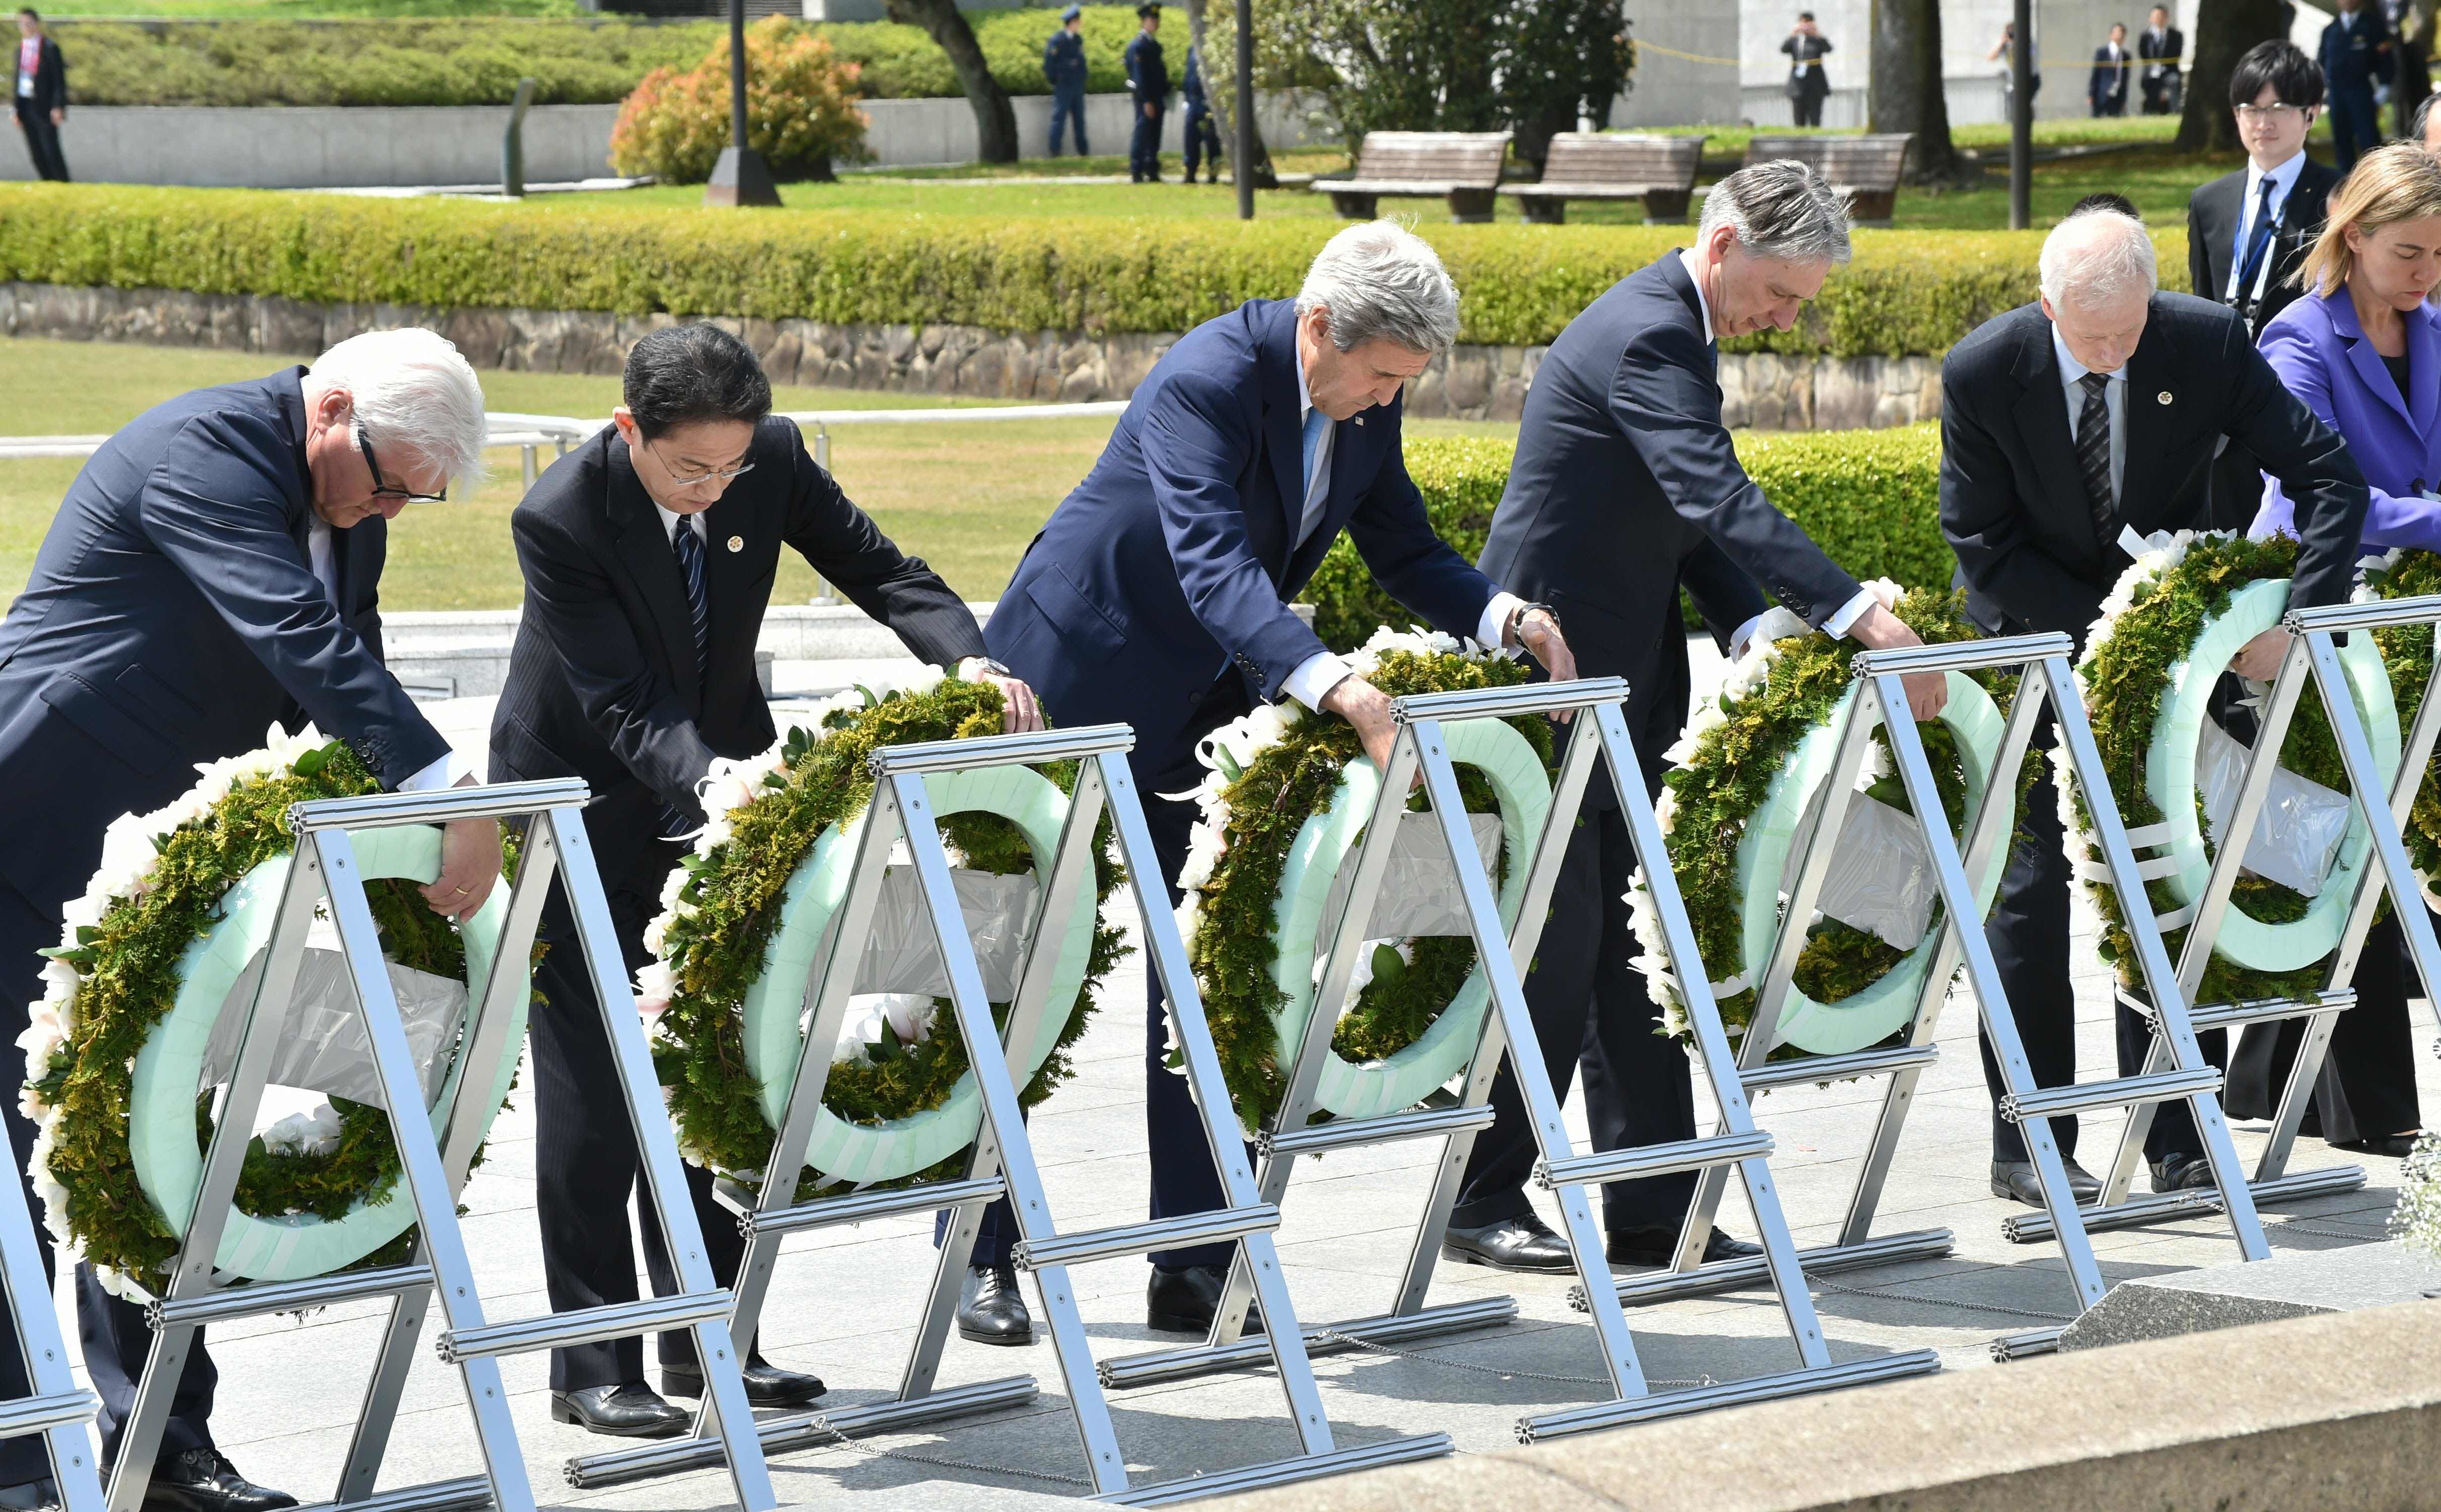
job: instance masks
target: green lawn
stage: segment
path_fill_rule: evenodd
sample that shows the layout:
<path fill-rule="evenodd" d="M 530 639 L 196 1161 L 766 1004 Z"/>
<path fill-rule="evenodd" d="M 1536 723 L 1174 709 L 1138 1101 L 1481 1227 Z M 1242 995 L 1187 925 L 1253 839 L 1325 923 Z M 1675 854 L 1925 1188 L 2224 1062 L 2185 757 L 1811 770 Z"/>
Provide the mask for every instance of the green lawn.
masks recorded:
<path fill-rule="evenodd" d="M 575 17 L 586 13 L 579 0 L 47 0 L 37 7 L 45 17 L 86 17 L 118 19 L 173 18 L 219 20 L 272 19 L 436 18 L 511 16 Z"/>
<path fill-rule="evenodd" d="M 1025 545 L 1058 500 L 1090 469 L 1110 431 L 1107 417 L 972 425 L 845 428 L 833 432 L 833 467 L 842 485 L 906 549 L 924 557 L 967 598 L 996 598 Z M 187 388 L 260 376 L 282 365 L 282 359 L 252 353 L 0 338 L 0 413 L 12 435 L 105 432 Z M 383 603 L 392 609 L 513 608 L 522 596 L 505 519 L 518 494 L 518 453 L 495 453 L 490 482 L 463 500 L 410 509 L 394 527 Z M 0 460 L 0 584 L 22 585 L 61 497 L 82 464 L 77 459 Z M 481 375 L 489 404 L 498 410 L 605 417 L 619 399 L 617 379 L 488 370 Z M 789 387 L 775 394 L 783 409 L 932 407 L 949 403 L 927 396 Z M 773 602 L 803 603 L 814 594 L 814 575 L 800 558 L 786 555 Z M 1416 434 L 1514 434 L 1512 424 L 1419 421 Z"/>

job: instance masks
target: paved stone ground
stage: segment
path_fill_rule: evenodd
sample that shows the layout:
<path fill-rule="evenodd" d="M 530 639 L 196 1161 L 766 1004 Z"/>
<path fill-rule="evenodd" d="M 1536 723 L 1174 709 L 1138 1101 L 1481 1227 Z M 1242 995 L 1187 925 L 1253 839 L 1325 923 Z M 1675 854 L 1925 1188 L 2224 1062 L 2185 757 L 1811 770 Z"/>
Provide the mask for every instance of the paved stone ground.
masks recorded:
<path fill-rule="evenodd" d="M 1986 1193 L 1988 1104 L 1976 1065 L 1973 1002 L 1954 996 L 1940 1023 L 1944 1057 L 1926 1077 L 1884 1199 L 1881 1230 L 1953 1229 L 1956 1253 L 1945 1259 L 1828 1278 L 1816 1296 L 1835 1359 L 1932 1346 L 1949 1370 L 1990 1369 L 1989 1339 L 2067 1319 L 2071 1295 L 2053 1249 L 2005 1243 L 1998 1224 L 2013 1209 Z M 1564 1301 L 1569 1281 L 1446 1266 L 1435 1279 L 1435 1301 L 1511 1294 L 1521 1318 L 1503 1329 L 1448 1337 L 1403 1357 L 1335 1356 L 1316 1362 L 1325 1403 L 1343 1445 L 1446 1430 L 1463 1451 L 1509 1445 L 1518 1416 L 1604 1396 L 1590 1330 Z M 1004 1507 L 1079 1493 L 1082 1463 L 1051 1348 L 988 1350 L 951 1340 L 942 1377 L 951 1383 L 1031 1371 L 1042 1393 L 1028 1410 L 877 1441 L 879 1450 L 791 1452 L 772 1466 L 785 1503 L 831 1502 L 855 1492 L 869 1509 Z M 212 1331 L 223 1376 L 215 1428 L 223 1445 L 249 1475 L 317 1499 L 333 1485 L 378 1330 L 376 1307 L 358 1305 Z M 929 1222 L 902 1219 L 796 1240 L 786 1253 L 762 1337 L 773 1359 L 823 1375 L 839 1406 L 884 1397 L 894 1385 L 931 1267 Z M 1308 1322 L 1376 1313 L 1387 1304 L 1439 1146 L 1417 1143 L 1309 1163 L 1287 1199 L 1279 1244 L 1300 1316 Z M 1129 962 L 1077 1054 L 1078 1073 L 1032 1121 L 1051 1200 L 1063 1229 L 1142 1217 L 1141 962 Z M 1287 1455 L 1296 1447 L 1273 1378 L 1252 1372 L 1115 1395 L 1112 1405 L 1132 1472 L 1147 1482 Z M 1879 1097 L 1879 1083 L 1776 1090 L 1758 1108 L 1780 1143 L 1774 1163 L 1800 1245 L 1830 1241 Z M 1780 1308 L 1767 1291 L 1654 1305 L 1629 1315 L 1646 1373 L 1674 1382 L 1735 1378 L 1794 1367 Z M 469 1234 L 488 1317 L 519 1317 L 546 1306 L 533 1213 L 531 1113 L 522 1106 L 504 1115 L 466 1198 Z M 592 1494 L 568 1491 L 559 1467 L 607 1443 L 548 1421 L 546 1360 L 531 1356 L 503 1363 L 536 1493 L 551 1504 L 676 1509 L 724 1505 L 729 1487 L 716 1470 Z M 479 1468 L 456 1372 L 419 1356 L 383 1484 L 389 1487 Z M 2265 1215 L 2275 1252 L 2324 1249 L 2379 1238 L 2397 1163 L 2372 1158 L 2364 1190 Z M 2114 1281 L 2234 1259 L 2225 1228 L 2201 1219 L 2096 1236 L 2105 1273 Z M 1124 1260 L 1075 1272 L 1090 1337 L 1104 1358 L 1181 1341 L 1143 1328 L 1143 1266 Z M 2079 993 L 2084 1073 L 2110 1074 L 2111 1038 L 2100 970 L 2086 969 Z M 2432 1007 L 2418 1002 L 2415 1039 L 2427 1108 L 2441 1107 Z M 453 738 L 479 752 L 489 701 L 437 706 Z M 836 687 L 841 668 L 784 665 L 783 691 Z M 2106 1161 L 2118 1119 L 2088 1119 L 2087 1163 Z M 2348 1159 L 2308 1139 L 2293 1163 L 2308 1169 Z M 1726 1226 L 1754 1232 L 1734 1183 Z M 2260 1147 L 2262 1125 L 2239 1126 L 2241 1155 Z"/>

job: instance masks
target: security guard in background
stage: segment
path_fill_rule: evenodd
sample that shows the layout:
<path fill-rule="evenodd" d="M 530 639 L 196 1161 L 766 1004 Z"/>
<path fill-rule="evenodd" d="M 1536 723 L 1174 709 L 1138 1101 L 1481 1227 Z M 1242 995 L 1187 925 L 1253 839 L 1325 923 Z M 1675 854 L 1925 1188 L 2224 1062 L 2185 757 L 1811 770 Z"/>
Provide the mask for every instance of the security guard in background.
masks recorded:
<path fill-rule="evenodd" d="M 1221 152 L 1220 140 L 1207 99 L 1197 48 L 1190 45 L 1181 90 L 1184 111 L 1184 182 L 1193 183 L 1200 162 L 1208 159 L 1207 183 L 1217 183 Z"/>
<path fill-rule="evenodd" d="M 1130 151 L 1131 183 L 1160 182 L 1159 164 L 1162 118 L 1170 86 L 1162 47 L 1157 39 L 1161 9 L 1159 3 L 1146 3 L 1136 10 L 1142 22 L 1140 34 L 1128 45 L 1124 57 L 1134 114 Z"/>
<path fill-rule="evenodd" d="M 1046 44 L 1041 68 L 1053 94 L 1049 155 L 1058 156 L 1064 121 L 1073 122 L 1076 155 L 1088 155 L 1084 101 L 1089 72 L 1081 41 L 1081 8 L 1072 3 L 1061 12 L 1061 26 L 1052 33 Z"/>

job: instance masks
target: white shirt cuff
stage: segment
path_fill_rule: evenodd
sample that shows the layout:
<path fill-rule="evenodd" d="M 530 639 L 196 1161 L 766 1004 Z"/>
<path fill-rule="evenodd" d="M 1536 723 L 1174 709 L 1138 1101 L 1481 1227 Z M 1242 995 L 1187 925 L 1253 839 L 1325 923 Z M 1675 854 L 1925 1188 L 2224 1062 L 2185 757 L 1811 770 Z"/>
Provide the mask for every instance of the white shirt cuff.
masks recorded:
<path fill-rule="evenodd" d="M 1492 652 L 1509 651 L 1512 653 L 1523 649 L 1505 647 L 1504 633 L 1510 620 L 1526 602 L 1510 592 L 1501 591 L 1495 593 L 1487 604 L 1478 622 L 1474 638 L 1478 644 Z"/>
<path fill-rule="evenodd" d="M 1770 611 L 1766 610 L 1764 614 L 1759 614 L 1739 625 L 1729 639 L 1727 654 L 1729 660 L 1736 661 L 1744 657 L 1753 638 Z"/>
<path fill-rule="evenodd" d="M 399 783 L 397 792 L 429 791 L 452 787 L 472 769 L 463 757 L 454 749 Z"/>
<path fill-rule="evenodd" d="M 1824 622 L 1822 627 L 1825 632 L 1835 637 L 1846 637 L 1853 623 L 1878 602 L 1870 588 L 1860 588 L 1859 592 Z"/>
<path fill-rule="evenodd" d="M 1283 692 L 1310 709 L 1320 711 L 1323 698 L 1341 681 L 1351 675 L 1351 670 L 1342 658 L 1327 651 L 1311 657 L 1292 672 L 1283 683 Z"/>

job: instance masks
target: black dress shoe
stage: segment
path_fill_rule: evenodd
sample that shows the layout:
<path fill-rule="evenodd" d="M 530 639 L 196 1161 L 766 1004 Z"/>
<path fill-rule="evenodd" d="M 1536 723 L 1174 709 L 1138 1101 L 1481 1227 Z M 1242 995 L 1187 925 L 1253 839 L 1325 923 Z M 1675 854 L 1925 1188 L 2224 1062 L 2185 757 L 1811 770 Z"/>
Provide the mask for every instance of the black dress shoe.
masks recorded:
<path fill-rule="evenodd" d="M 962 1339 L 994 1346 L 1024 1346 L 1032 1341 L 1030 1315 L 1011 1264 L 969 1268 L 955 1320 Z"/>
<path fill-rule="evenodd" d="M 1530 1272 L 1568 1272 L 1574 1269 L 1574 1260 L 1564 1241 L 1534 1215 L 1530 1214 L 1485 1226 L 1467 1228 L 1453 1227 L 1446 1230 L 1441 1255 L 1453 1261 L 1502 1270 Z"/>
<path fill-rule="evenodd" d="M 1680 1231 L 1675 1226 L 1649 1225 L 1612 1231 L 1606 1238 L 1607 1262 L 1614 1265 L 1651 1267 L 1668 1266 L 1674 1260 Z M 1716 1227 L 1711 1231 L 1700 1259 L 1706 1264 L 1763 1254 L 1761 1245 L 1737 1240 Z"/>
<path fill-rule="evenodd" d="M 747 1401 L 753 1408 L 784 1408 L 805 1405 L 823 1395 L 827 1388 L 821 1378 L 812 1375 L 786 1370 L 753 1356 L 742 1373 Z M 663 1396 L 700 1399 L 706 1388 L 700 1368 L 692 1364 L 662 1363 L 660 1370 Z"/>
<path fill-rule="evenodd" d="M 266 1512 L 298 1505 L 296 1497 L 246 1481 L 216 1449 L 199 1448 L 187 1450 L 157 1464 L 142 1502 L 143 1512 Z"/>
<path fill-rule="evenodd" d="M 1992 1194 L 2037 1208 L 2046 1206 L 2034 1165 L 2031 1161 L 1996 1161 L 1990 1163 Z M 2077 1205 L 2091 1205 L 2100 1199 L 2103 1184 L 2071 1159 L 2066 1159 L 2063 1163 L 2072 1199 Z"/>
<path fill-rule="evenodd" d="M 2179 1190 L 2214 1188 L 2216 1182 L 2209 1161 L 2203 1155 L 2171 1154 L 2161 1161 L 2150 1163 L 2152 1190 L 2157 1194 Z"/>
<path fill-rule="evenodd" d="M 0 1487 L 0 1508 L 9 1512 L 57 1512 L 62 1506 L 62 1500 L 55 1482 L 47 1478 Z"/>
<path fill-rule="evenodd" d="M 1148 1327 L 1155 1331 L 1200 1334 L 1208 1332 L 1225 1284 L 1228 1267 L 1213 1265 L 1180 1268 L 1153 1267 L 1148 1287 Z M 1258 1306 L 1250 1301 L 1243 1330 L 1250 1335 L 1263 1330 Z"/>
<path fill-rule="evenodd" d="M 692 1418 L 686 1410 L 672 1405 L 640 1380 L 551 1394 L 551 1417 L 554 1422 L 578 1424 L 592 1432 L 609 1436 L 649 1438 L 676 1436 L 688 1429 Z"/>
<path fill-rule="evenodd" d="M 2333 1148 L 2402 1160 L 2412 1153 L 2423 1136 L 2419 1133 L 2376 1136 L 2350 1140 L 2330 1142 Z"/>

